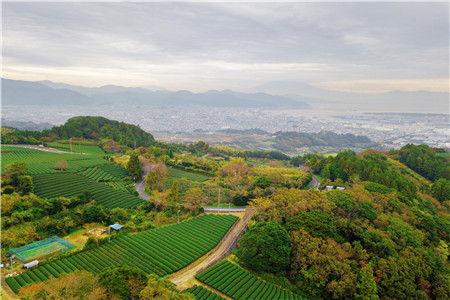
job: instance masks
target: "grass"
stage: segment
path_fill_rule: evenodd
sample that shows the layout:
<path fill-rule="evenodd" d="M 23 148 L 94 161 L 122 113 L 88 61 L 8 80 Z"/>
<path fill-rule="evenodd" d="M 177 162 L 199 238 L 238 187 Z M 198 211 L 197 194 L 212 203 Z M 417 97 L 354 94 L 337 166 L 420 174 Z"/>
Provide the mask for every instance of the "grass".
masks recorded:
<path fill-rule="evenodd" d="M 200 182 L 203 182 L 209 180 L 209 177 L 205 175 L 189 172 L 179 169 L 169 167 L 168 170 L 171 175 L 176 178 L 185 178 L 189 180 Z"/>

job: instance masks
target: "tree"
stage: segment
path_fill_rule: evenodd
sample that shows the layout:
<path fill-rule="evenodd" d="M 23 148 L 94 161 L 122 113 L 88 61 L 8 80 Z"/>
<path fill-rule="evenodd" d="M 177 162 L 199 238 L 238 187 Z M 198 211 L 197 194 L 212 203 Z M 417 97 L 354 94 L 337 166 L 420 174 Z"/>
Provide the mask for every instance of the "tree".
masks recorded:
<path fill-rule="evenodd" d="M 145 286 L 147 280 L 147 276 L 143 271 L 139 269 L 126 266 L 122 266 L 118 267 L 108 267 L 98 274 L 98 279 L 101 285 L 107 289 L 111 295 L 117 295 L 125 299 L 139 299 L 138 296 Z"/>
<path fill-rule="evenodd" d="M 167 153 L 167 155 L 170 156 L 168 157 L 172 159 L 174 157 L 173 150 L 171 149 L 169 149 Z"/>
<path fill-rule="evenodd" d="M 188 204 L 189 207 L 193 210 L 197 209 L 201 206 L 203 193 L 201 188 L 191 188 L 187 191 L 186 191 L 184 199 L 184 202 Z"/>
<path fill-rule="evenodd" d="M 33 192 L 34 190 L 33 179 L 31 176 L 25 175 L 20 175 L 22 176 L 18 176 L 19 183 L 18 190 L 24 195 L 28 195 L 28 194 Z"/>
<path fill-rule="evenodd" d="M 147 175 L 146 188 L 153 190 L 158 189 L 159 193 L 163 191 L 163 186 L 162 182 L 169 174 L 167 168 L 163 163 L 159 162 L 159 163 L 153 165 L 152 167 L 152 171 Z"/>
<path fill-rule="evenodd" d="M 195 296 L 190 293 L 186 293 L 180 294 L 180 292 L 173 284 L 173 283 L 166 279 L 160 278 L 154 274 L 150 274 L 148 277 L 147 285 L 140 293 L 140 299 L 145 300 L 155 299 L 178 300 L 195 300 Z"/>
<path fill-rule="evenodd" d="M 289 264 L 291 249 L 289 244 L 290 240 L 288 233 L 281 225 L 275 222 L 260 222 L 247 230 L 239 241 L 237 255 L 240 261 L 246 266 L 259 271 L 274 272 L 284 271 Z"/>
<path fill-rule="evenodd" d="M 371 221 L 375 220 L 377 217 L 377 211 L 376 211 L 372 202 L 366 201 L 360 206 L 359 211 L 360 215 L 365 218 L 369 219 Z"/>
<path fill-rule="evenodd" d="M 61 160 L 63 161 L 59 161 L 55 163 L 55 169 L 58 170 L 62 171 L 67 169 L 69 167 L 69 163 L 68 165 L 67 161 Z"/>
<path fill-rule="evenodd" d="M 374 281 L 373 271 L 370 265 L 368 263 L 366 266 L 361 269 L 360 277 L 360 281 L 357 286 L 358 292 L 355 296 L 356 299 L 367 300 L 378 300 L 379 298 L 377 294 L 377 286 L 375 280 Z"/>
<path fill-rule="evenodd" d="M 108 297 L 106 289 L 101 286 L 96 276 L 90 272 L 77 270 L 77 271 L 71 273 L 63 274 L 58 278 L 53 278 L 45 282 L 31 285 L 20 289 L 19 295 L 21 299 L 90 299 L 94 300 L 107 299 L 115 299 L 112 297 Z"/>
<path fill-rule="evenodd" d="M 337 237 L 337 233 L 336 228 L 330 215 L 319 210 L 315 210 L 307 212 L 302 211 L 297 215 L 287 220 L 285 226 L 288 231 L 293 231 L 301 229 L 304 229 L 310 232 L 313 236 L 325 238 L 329 237 L 333 238 Z"/>
<path fill-rule="evenodd" d="M 12 164 L 5 170 L 4 174 L 6 181 L 6 183 L 10 184 L 11 186 L 18 187 L 19 185 L 20 179 L 19 181 L 19 176 L 23 176 L 28 174 L 28 169 L 25 163 L 16 162 Z"/>
<path fill-rule="evenodd" d="M 137 154 L 132 154 L 130 157 L 130 159 L 127 165 L 127 170 L 130 176 L 130 177 L 134 178 L 135 181 L 141 177 L 143 173 L 143 167 L 139 159 Z"/>
<path fill-rule="evenodd" d="M 179 195 L 179 185 L 177 180 L 175 180 L 172 185 L 171 189 L 170 190 L 168 199 L 171 201 L 176 201 L 178 199 Z"/>
<path fill-rule="evenodd" d="M 443 178 L 441 178 L 435 182 L 432 186 L 431 188 L 431 192 L 433 196 L 434 197 L 442 203 L 445 201 L 449 201 L 450 197 L 450 181 Z"/>

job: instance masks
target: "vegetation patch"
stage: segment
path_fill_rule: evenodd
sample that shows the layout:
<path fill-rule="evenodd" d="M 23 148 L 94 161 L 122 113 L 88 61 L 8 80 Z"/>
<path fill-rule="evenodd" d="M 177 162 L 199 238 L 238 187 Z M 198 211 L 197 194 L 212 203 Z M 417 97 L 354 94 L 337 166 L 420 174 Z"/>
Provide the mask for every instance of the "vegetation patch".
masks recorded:
<path fill-rule="evenodd" d="M 168 168 L 169 173 L 174 177 L 177 178 L 185 178 L 193 181 L 202 182 L 209 180 L 209 177 L 204 175 L 185 171 L 180 169 L 174 168 Z"/>

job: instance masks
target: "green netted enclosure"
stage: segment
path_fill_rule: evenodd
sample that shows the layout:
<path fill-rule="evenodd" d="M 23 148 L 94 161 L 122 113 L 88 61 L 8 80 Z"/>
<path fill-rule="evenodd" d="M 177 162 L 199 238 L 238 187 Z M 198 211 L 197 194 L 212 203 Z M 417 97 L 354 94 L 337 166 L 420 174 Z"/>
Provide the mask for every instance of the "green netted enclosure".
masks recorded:
<path fill-rule="evenodd" d="M 71 248 L 71 243 L 67 241 L 56 236 L 50 238 L 27 245 L 22 247 L 10 249 L 8 253 L 15 256 L 20 262 L 24 263 L 40 258 L 46 257 L 67 250 Z"/>

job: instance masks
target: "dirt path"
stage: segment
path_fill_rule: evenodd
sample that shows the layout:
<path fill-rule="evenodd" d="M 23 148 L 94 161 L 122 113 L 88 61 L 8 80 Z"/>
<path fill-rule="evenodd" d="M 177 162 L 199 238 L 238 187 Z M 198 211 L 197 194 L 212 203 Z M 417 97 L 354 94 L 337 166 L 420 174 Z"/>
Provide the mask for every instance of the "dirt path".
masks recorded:
<path fill-rule="evenodd" d="M 183 290 L 192 286 L 192 279 L 198 274 L 217 263 L 229 255 L 236 246 L 237 245 L 237 241 L 241 234 L 247 227 L 247 225 L 253 214 L 253 210 L 247 209 L 247 210 L 243 218 L 238 221 L 216 247 L 216 248 L 187 267 L 166 278 L 176 284 L 179 289 Z"/>

